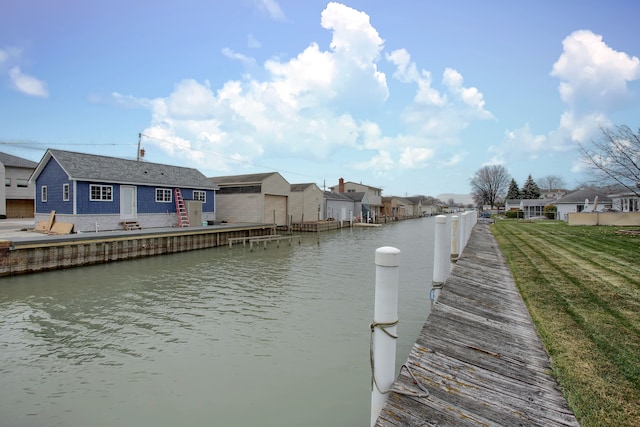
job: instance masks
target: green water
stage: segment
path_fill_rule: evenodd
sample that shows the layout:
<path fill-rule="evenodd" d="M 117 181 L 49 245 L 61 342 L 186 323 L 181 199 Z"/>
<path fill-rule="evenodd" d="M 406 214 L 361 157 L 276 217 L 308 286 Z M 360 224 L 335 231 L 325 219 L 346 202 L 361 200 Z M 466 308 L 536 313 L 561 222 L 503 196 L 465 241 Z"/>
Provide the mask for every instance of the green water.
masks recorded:
<path fill-rule="evenodd" d="M 398 366 L 404 361 L 428 314 L 433 255 L 433 218 L 422 218 L 371 228 L 346 229 L 320 234 L 303 235 L 301 240 L 249 251 L 248 247 L 218 248 L 26 276 L 0 279 L 0 422 L 1 426 L 368 426 L 370 414 L 369 325 L 373 315 L 375 273 L 374 252 L 379 246 L 394 246 L 401 250 L 400 267 Z"/>

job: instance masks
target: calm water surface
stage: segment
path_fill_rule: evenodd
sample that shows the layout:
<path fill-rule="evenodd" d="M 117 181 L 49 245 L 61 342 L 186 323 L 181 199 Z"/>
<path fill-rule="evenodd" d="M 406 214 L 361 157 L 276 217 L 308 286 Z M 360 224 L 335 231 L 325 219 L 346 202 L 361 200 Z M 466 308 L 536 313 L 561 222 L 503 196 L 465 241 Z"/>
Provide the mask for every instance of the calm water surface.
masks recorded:
<path fill-rule="evenodd" d="M 320 234 L 302 235 L 301 243 L 251 251 L 247 247 L 219 248 L 12 278 L 0 278 L 0 424 L 4 426 L 369 426 L 370 408 L 369 326 L 373 316 L 375 274 L 374 253 L 379 246 L 394 246 L 401 250 L 398 365 L 404 362 L 428 313 L 433 256 L 433 217 L 395 223 L 375 228 L 355 228 Z"/>

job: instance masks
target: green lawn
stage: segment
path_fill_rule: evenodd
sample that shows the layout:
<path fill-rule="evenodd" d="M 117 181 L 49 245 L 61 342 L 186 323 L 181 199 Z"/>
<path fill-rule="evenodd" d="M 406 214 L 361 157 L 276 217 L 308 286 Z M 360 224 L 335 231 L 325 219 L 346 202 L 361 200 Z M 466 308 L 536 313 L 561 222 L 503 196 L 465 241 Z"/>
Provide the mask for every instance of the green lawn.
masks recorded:
<path fill-rule="evenodd" d="M 640 236 L 616 234 L 620 227 L 603 227 L 569 226 L 559 221 L 520 222 L 515 220 L 498 220 L 491 228 L 506 258 L 521 294 L 529 310 L 552 361 L 553 370 L 568 401 L 582 426 L 640 426 Z"/>

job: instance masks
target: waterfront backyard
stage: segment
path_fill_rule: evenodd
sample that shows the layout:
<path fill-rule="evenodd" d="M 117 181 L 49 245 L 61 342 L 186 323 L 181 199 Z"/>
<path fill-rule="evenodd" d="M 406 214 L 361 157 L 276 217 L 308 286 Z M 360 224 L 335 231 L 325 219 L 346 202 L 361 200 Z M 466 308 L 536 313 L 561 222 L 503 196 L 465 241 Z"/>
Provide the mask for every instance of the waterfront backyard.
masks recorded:
<path fill-rule="evenodd" d="M 569 403 L 582 426 L 623 426 L 640 425 L 640 236 L 620 233 L 620 227 L 600 227 L 570 226 L 558 221 L 521 222 L 514 220 L 499 220 L 490 227 L 506 258 L 520 292 L 529 310 L 552 361 L 553 371 Z"/>

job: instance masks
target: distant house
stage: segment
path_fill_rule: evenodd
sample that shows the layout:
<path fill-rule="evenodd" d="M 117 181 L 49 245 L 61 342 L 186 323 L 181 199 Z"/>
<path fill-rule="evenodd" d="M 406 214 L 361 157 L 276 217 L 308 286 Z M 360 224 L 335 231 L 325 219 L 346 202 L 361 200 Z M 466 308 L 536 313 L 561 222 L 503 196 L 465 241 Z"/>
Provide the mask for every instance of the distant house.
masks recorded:
<path fill-rule="evenodd" d="M 518 210 L 522 211 L 522 214 L 525 219 L 544 217 L 544 207 L 549 204 L 553 203 L 553 200 L 547 199 L 507 199 L 505 202 L 505 212 L 513 210 Z"/>
<path fill-rule="evenodd" d="M 584 188 L 566 194 L 554 203 L 557 208 L 557 213 L 556 218 L 561 220 L 568 221 L 568 215 L 571 213 L 577 213 L 585 211 L 586 204 L 586 211 L 606 211 L 612 209 L 612 201 L 606 191 L 600 189 Z M 597 197 L 597 206 L 593 205 Z"/>
<path fill-rule="evenodd" d="M 0 152 L 0 181 L 4 181 L 4 186 L 0 187 L 0 218 L 34 218 L 34 196 L 35 192 L 33 184 L 29 183 L 29 178 L 36 167 L 38 163 L 8 154 Z"/>
<path fill-rule="evenodd" d="M 352 198 L 348 197 L 344 194 L 325 191 L 323 192 L 326 214 L 328 219 L 342 222 L 347 221 L 351 222 L 355 216 L 356 208 L 356 203 Z"/>
<path fill-rule="evenodd" d="M 199 219 L 206 221 L 215 219 L 215 186 L 205 176 L 195 169 L 96 155 L 49 149 L 38 164 L 30 179 L 35 185 L 36 192 L 35 215 L 36 222 L 47 220 L 51 211 L 55 211 L 57 221 L 73 223 L 77 232 L 122 229 L 122 221 L 137 221 L 142 228 L 168 227 L 177 225 L 175 190 L 179 189 L 183 198 L 192 206 Z"/>
<path fill-rule="evenodd" d="M 340 178 L 337 186 L 330 187 L 330 191 L 336 193 L 355 193 L 362 192 L 366 193 L 366 198 L 368 202 L 368 217 L 364 218 L 369 218 L 374 222 L 379 222 L 378 219 L 382 206 L 382 190 L 383 189 L 349 181 L 345 182 L 343 178 Z"/>
<path fill-rule="evenodd" d="M 570 192 L 564 189 L 540 189 L 540 197 L 544 199 L 557 200 L 558 200 L 563 197 Z"/>
<path fill-rule="evenodd" d="M 251 174 L 213 177 L 208 179 L 219 187 L 217 194 L 217 220 L 235 223 L 260 223 L 282 225 L 288 225 L 289 205 L 289 199 L 291 192 L 291 185 L 277 172 Z"/>
<path fill-rule="evenodd" d="M 521 199 L 520 208 L 523 212 L 524 218 L 527 219 L 540 218 L 545 216 L 544 209 L 546 205 L 553 203 L 553 200 L 545 199 Z"/>
<path fill-rule="evenodd" d="M 418 217 L 426 215 L 426 201 L 423 197 L 415 196 L 404 198 L 410 203 L 411 209 L 411 213 L 410 213 L 412 217 Z"/>
<path fill-rule="evenodd" d="M 371 206 L 367 196 L 367 192 L 347 192 L 341 194 L 354 201 L 354 221 L 359 222 L 373 222 L 373 216 L 371 210 Z"/>
<path fill-rule="evenodd" d="M 324 192 L 314 183 L 306 183 L 302 184 L 291 184 L 291 188 L 289 204 L 291 217 L 294 222 L 326 220 L 326 208 L 324 200 Z"/>
<path fill-rule="evenodd" d="M 616 211 L 623 212 L 640 212 L 640 197 L 638 197 L 638 194 L 630 191 L 622 191 L 617 193 L 608 195 L 612 202 L 612 209 Z"/>
<path fill-rule="evenodd" d="M 504 208 L 505 212 L 512 210 L 518 210 L 520 209 L 520 205 L 521 199 L 507 199 L 506 201 L 505 199 L 505 204 Z M 491 208 L 484 205 L 483 209 L 489 211 L 487 210 L 491 210 Z"/>
<path fill-rule="evenodd" d="M 386 197 L 382 197 L 382 202 L 381 217 L 397 220 L 398 219 L 403 219 L 422 216 L 422 209 L 421 200 L 416 200 L 417 204 L 409 198 L 404 198 L 393 196 L 388 196 Z"/>

